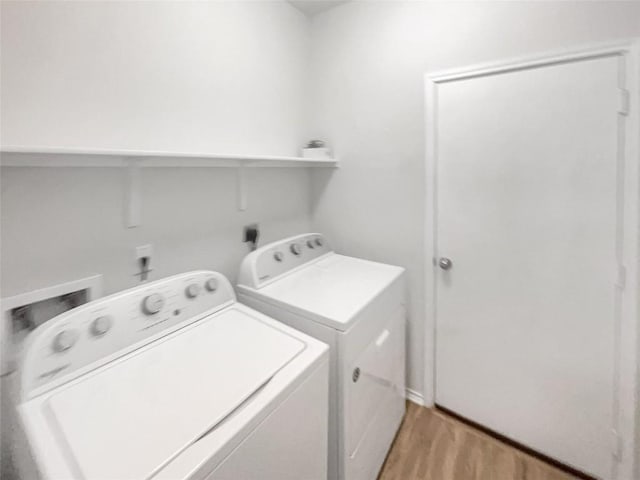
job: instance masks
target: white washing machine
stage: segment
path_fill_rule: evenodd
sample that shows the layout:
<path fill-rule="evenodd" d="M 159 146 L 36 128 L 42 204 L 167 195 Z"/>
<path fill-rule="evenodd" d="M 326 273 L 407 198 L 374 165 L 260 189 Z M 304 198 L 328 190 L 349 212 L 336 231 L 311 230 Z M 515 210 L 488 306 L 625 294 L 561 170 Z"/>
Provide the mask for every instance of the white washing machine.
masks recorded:
<path fill-rule="evenodd" d="M 236 302 L 232 286 L 221 274 L 199 270 L 147 284 L 83 305 L 51 320 L 30 334 L 20 361 L 16 397 L 16 425 L 11 442 L 22 479 L 150 479 L 291 480 L 327 478 L 328 346 Z"/>
<path fill-rule="evenodd" d="M 340 255 L 333 252 L 321 234 L 305 234 L 269 244 L 249 254 L 242 263 L 238 282 L 238 298 L 242 302 L 330 345 L 329 476 L 330 480 L 375 480 L 405 412 L 405 301 L 403 268 Z"/>

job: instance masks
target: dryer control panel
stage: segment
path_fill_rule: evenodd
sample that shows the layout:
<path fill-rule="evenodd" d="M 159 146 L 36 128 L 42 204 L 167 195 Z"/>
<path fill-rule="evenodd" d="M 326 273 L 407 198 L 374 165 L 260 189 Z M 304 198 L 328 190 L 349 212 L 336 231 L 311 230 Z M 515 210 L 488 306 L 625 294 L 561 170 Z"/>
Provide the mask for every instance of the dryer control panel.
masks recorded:
<path fill-rule="evenodd" d="M 33 331 L 26 340 L 20 359 L 20 395 L 24 398 L 32 397 L 90 371 L 121 356 L 167 335 L 235 302 L 235 294 L 229 281 L 221 274 L 209 271 L 195 271 L 152 282 L 91 302 L 60 315 Z"/>
<path fill-rule="evenodd" d="M 241 265 L 237 284 L 256 289 L 266 285 L 281 276 L 307 263 L 332 252 L 326 240 L 321 234 L 311 233 L 292 237 L 265 245 L 246 256 Z"/>

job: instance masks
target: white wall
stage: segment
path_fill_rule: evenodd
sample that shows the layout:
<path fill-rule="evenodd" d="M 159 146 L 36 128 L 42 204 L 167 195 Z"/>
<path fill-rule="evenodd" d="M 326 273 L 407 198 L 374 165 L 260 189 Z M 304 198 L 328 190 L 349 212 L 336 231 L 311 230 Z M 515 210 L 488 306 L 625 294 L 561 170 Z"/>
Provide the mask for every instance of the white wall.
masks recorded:
<path fill-rule="evenodd" d="M 303 118 L 308 68 L 308 19 L 285 1 L 222 2 L 2 2 L 2 34 L 1 132 L 3 145 L 50 146 L 294 155 L 303 141 Z M 243 224 L 259 221 L 264 242 L 310 230 L 309 174 L 303 169 L 252 170 L 248 172 L 248 210 L 237 211 L 234 169 L 151 169 L 142 171 L 142 226 L 131 230 L 124 227 L 124 172 L 117 169 L 53 169 L 4 167 L 1 176 L 1 245 L 2 297 L 97 273 L 104 274 L 105 294 L 136 285 L 135 245 L 154 244 L 153 278 L 202 267 L 218 270 L 234 279 L 239 262 L 248 249 L 241 242 Z"/>
<path fill-rule="evenodd" d="M 301 143 L 308 50 L 308 23 L 304 15 L 284 1 L 148 2 L 2 2 L 2 142 L 6 145 L 55 146 L 231 153 L 294 154 Z"/>
<path fill-rule="evenodd" d="M 248 209 L 242 213 L 236 209 L 235 169 L 147 169 L 142 171 L 142 226 L 131 229 L 124 228 L 124 172 L 118 169 L 86 168 L 61 169 L 37 168 L 3 168 L 1 181 L 2 199 L 0 214 L 2 221 L 2 297 L 99 273 L 104 275 L 104 292 L 109 293 L 136 285 L 135 246 L 152 242 L 154 249 L 151 279 L 194 269 L 211 269 L 219 271 L 234 280 L 240 261 L 249 250 L 242 242 L 242 226 L 257 220 L 260 224 L 264 242 L 310 230 L 308 173 L 301 169 L 285 169 L 251 170 L 247 172 Z"/>
<path fill-rule="evenodd" d="M 337 172 L 314 172 L 314 228 L 326 233 L 340 251 L 404 266 L 408 269 L 410 304 L 408 386 L 423 393 L 423 342 L 425 306 L 433 299 L 424 296 L 424 146 L 424 73 L 623 37 L 640 36 L 640 2 L 465 2 L 357 1 L 313 17 L 312 25 L 314 114 L 312 136 L 324 139 L 340 154 L 341 167 Z"/>

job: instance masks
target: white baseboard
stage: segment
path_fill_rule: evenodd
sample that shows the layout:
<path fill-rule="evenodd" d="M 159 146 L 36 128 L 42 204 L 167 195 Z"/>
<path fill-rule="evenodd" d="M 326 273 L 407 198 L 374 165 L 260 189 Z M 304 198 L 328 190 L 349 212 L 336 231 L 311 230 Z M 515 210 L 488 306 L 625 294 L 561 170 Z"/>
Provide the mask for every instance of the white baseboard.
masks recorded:
<path fill-rule="evenodd" d="M 424 399 L 422 395 L 414 390 L 407 387 L 406 392 L 406 397 L 408 400 L 421 406 L 424 406 Z"/>

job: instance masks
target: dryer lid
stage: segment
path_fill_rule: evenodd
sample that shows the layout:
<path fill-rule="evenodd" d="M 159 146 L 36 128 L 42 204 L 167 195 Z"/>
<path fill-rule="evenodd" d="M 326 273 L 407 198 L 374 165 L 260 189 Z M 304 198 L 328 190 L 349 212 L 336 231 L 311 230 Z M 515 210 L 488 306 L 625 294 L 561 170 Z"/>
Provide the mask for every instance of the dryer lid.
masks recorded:
<path fill-rule="evenodd" d="M 346 331 L 352 324 L 358 314 L 375 299 L 404 272 L 404 268 L 337 254 L 330 254 L 310 263 L 299 269 L 274 281 L 258 290 L 248 290 L 240 285 L 240 291 L 256 293 L 274 301 L 285 308 L 293 310 L 312 318 L 316 321 L 341 331 Z"/>
<path fill-rule="evenodd" d="M 102 479 L 149 479 L 182 451 L 209 431 L 263 385 L 280 369 L 306 347 L 304 343 L 232 307 L 184 329 L 169 337 L 67 385 L 52 394 L 44 406 L 49 425 L 64 446 L 69 462 L 79 478 Z"/>

